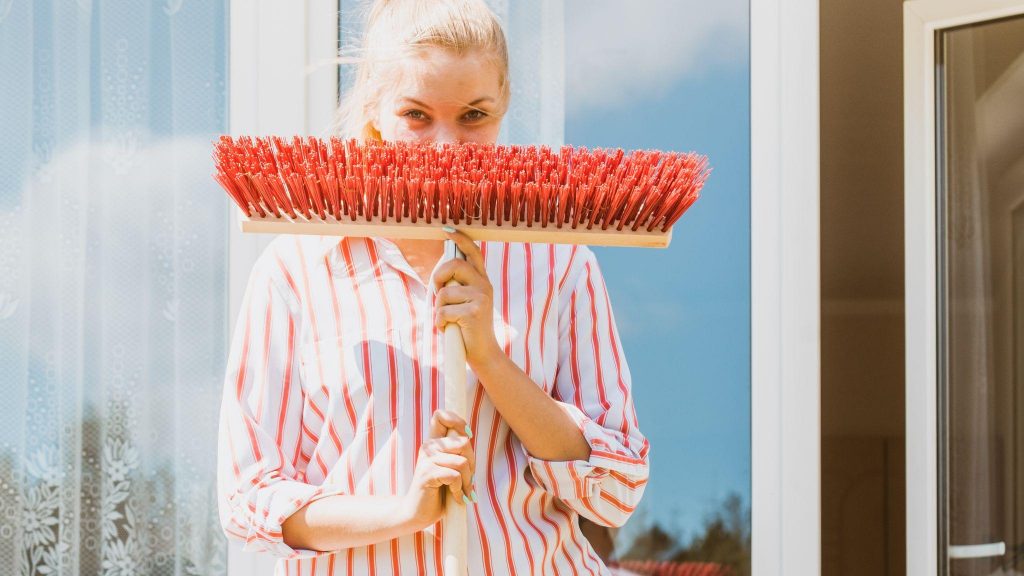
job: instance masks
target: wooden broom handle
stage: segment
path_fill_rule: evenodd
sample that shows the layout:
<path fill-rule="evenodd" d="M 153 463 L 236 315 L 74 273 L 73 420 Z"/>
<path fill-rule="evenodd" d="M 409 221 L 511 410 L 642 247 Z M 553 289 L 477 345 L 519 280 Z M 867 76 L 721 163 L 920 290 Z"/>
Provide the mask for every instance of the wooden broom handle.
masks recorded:
<path fill-rule="evenodd" d="M 456 322 L 446 324 L 444 332 L 445 344 L 445 408 L 456 413 L 468 422 L 466 392 L 466 353 L 461 328 Z M 467 505 L 455 501 L 450 492 L 446 492 L 446 506 L 443 530 L 444 538 L 443 547 L 444 551 L 443 576 L 467 576 L 468 530 Z M 445 240 L 445 253 L 464 260 L 465 256 L 452 240 Z M 445 286 L 460 285 L 456 280 L 449 280 Z M 458 432 L 449 429 L 448 437 L 459 436 Z"/>

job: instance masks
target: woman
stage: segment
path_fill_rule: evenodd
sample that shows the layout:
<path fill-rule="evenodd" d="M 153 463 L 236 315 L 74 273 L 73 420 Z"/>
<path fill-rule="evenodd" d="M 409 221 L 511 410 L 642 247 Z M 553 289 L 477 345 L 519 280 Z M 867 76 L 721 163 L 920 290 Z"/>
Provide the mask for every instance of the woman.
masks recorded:
<path fill-rule="evenodd" d="M 275 239 L 254 265 L 232 343 L 222 408 L 219 462 L 220 511 L 225 534 L 253 549 L 278 555 L 277 574 L 440 574 L 444 500 L 451 497 L 469 507 L 469 574 L 610 574 L 578 526 L 579 515 L 603 526 L 622 526 L 639 502 L 648 477 L 648 442 L 639 430 L 630 392 L 631 381 L 603 279 L 593 252 L 582 246 L 472 241 L 460 232 L 448 231 L 468 259 L 441 261 L 443 241 L 286 235 Z M 510 98 L 506 41 L 497 19 L 480 0 L 395 0 L 375 2 L 370 12 L 356 82 L 339 109 L 340 134 L 349 138 L 430 142 L 495 142 Z M 469 422 L 443 409 L 443 326 L 449 322 L 459 323 L 466 344 Z M 443 287 L 453 277 L 461 286 Z"/>

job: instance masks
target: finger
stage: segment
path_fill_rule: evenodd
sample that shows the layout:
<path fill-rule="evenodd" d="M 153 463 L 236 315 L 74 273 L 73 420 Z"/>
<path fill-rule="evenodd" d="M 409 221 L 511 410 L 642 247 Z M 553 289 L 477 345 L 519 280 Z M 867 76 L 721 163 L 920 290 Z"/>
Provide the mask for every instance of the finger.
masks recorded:
<path fill-rule="evenodd" d="M 449 485 L 456 498 L 461 501 L 464 493 L 469 498 L 470 489 L 472 482 L 473 473 L 468 459 L 460 454 L 454 454 L 443 452 L 439 452 L 431 458 L 432 463 L 458 472 L 458 480 L 449 477 Z"/>
<path fill-rule="evenodd" d="M 446 436 L 449 429 L 453 430 L 460 435 L 467 435 L 468 426 L 465 420 L 457 414 L 451 411 L 438 409 L 432 414 L 430 422 L 430 438 L 442 438 Z"/>
<path fill-rule="evenodd" d="M 475 472 L 475 453 L 472 447 L 472 442 L 465 436 L 456 436 L 430 440 L 433 444 L 432 452 L 441 452 L 461 455 L 469 461 L 471 474 Z"/>
<path fill-rule="evenodd" d="M 443 287 L 437 292 L 435 305 L 440 306 L 451 304 L 461 304 L 481 297 L 482 295 L 479 289 L 473 286 L 457 285 Z"/>
<path fill-rule="evenodd" d="M 443 287 L 450 281 L 454 280 L 460 284 L 466 286 L 476 286 L 485 291 L 490 291 L 491 285 L 489 278 L 479 272 L 468 262 L 456 259 L 446 261 L 439 266 L 433 274 L 432 279 L 434 292 L 438 292 Z"/>
<path fill-rule="evenodd" d="M 439 449 L 452 453 L 459 453 L 468 463 L 468 467 L 465 471 L 464 484 L 467 495 L 472 498 L 472 494 L 474 486 L 475 464 L 475 453 L 472 447 L 472 443 L 467 437 L 461 436 L 454 436 L 454 432 L 450 430 L 448 438 L 438 439 L 437 442 L 442 443 Z"/>
<path fill-rule="evenodd" d="M 444 437 L 425 439 L 421 445 L 421 457 L 429 458 L 438 453 L 445 453 L 458 454 L 465 457 L 470 461 L 471 469 L 475 471 L 475 452 L 472 446 L 472 442 L 467 436 L 457 434 L 454 430 L 448 429 L 448 435 Z"/>
<path fill-rule="evenodd" d="M 457 230 L 453 233 L 445 232 L 446 236 L 454 241 L 459 248 L 465 255 L 468 262 L 482 275 L 486 275 L 486 270 L 482 253 L 476 243 L 463 232 Z"/>
<path fill-rule="evenodd" d="M 479 308 L 484 309 L 491 307 L 491 296 L 476 286 L 452 285 L 441 288 L 437 293 L 434 303 L 435 309 L 448 305 L 468 304 L 471 303 Z"/>
<path fill-rule="evenodd" d="M 443 329 L 447 323 L 458 323 L 459 319 L 474 316 L 479 310 L 479 304 L 476 302 L 469 302 L 461 304 L 450 304 L 436 309 L 435 316 L 435 324 L 438 328 Z"/>
<path fill-rule="evenodd" d="M 466 465 L 461 468 L 462 472 L 462 482 L 466 489 L 466 495 L 472 498 L 472 494 L 474 486 L 473 478 L 476 474 L 476 454 L 473 450 L 473 444 L 465 437 L 459 437 L 450 439 L 441 439 L 442 443 L 445 440 L 452 440 L 451 451 L 456 452 L 465 459 Z"/>
<path fill-rule="evenodd" d="M 457 502 L 464 503 L 463 496 L 462 473 L 457 469 L 432 462 L 429 470 L 425 472 L 425 486 L 437 488 L 437 487 L 446 486 L 451 495 Z"/>

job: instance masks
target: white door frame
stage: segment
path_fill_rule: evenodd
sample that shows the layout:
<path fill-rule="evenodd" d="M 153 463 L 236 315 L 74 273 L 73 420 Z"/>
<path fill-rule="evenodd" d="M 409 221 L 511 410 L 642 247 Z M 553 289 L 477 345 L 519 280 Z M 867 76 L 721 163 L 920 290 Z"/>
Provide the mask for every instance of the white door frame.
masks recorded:
<path fill-rule="evenodd" d="M 937 285 L 936 171 L 935 95 L 935 34 L 938 30 L 1020 14 L 1024 14 L 1024 0 L 913 0 L 904 3 L 905 230 L 906 428 L 906 523 L 908 576 L 934 576 L 939 574 L 938 477 L 938 460 Z"/>
<path fill-rule="evenodd" d="M 338 34 L 338 0 L 230 0 L 229 61 L 229 130 L 232 135 L 321 135 L 333 116 L 337 100 L 337 66 L 317 66 L 321 61 L 337 56 Z M 239 211 L 232 206 L 229 241 L 229 285 L 230 327 L 234 321 L 252 265 L 273 236 L 260 234 L 241 234 L 238 221 Z"/>
<path fill-rule="evenodd" d="M 818 575 L 821 571 L 820 398 L 819 129 L 819 12 L 817 0 L 751 0 L 751 219 L 752 519 L 753 575 L 758 576 Z"/>

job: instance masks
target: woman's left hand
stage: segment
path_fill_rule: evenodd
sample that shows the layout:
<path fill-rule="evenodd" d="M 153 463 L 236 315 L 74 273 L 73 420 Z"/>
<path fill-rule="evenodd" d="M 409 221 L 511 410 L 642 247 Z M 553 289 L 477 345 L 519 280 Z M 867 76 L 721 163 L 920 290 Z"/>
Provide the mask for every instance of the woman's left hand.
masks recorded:
<path fill-rule="evenodd" d="M 433 275 L 433 284 L 436 291 L 434 322 L 441 330 L 449 322 L 457 323 L 461 328 L 465 346 L 467 362 L 472 366 L 488 361 L 496 354 L 503 354 L 495 338 L 493 322 L 492 286 L 486 274 L 483 257 L 477 245 L 466 235 L 458 231 L 454 233 L 446 233 L 447 237 L 453 240 L 465 255 L 467 260 L 452 259 L 439 266 Z M 444 286 L 450 279 L 455 279 L 461 286 Z"/>

